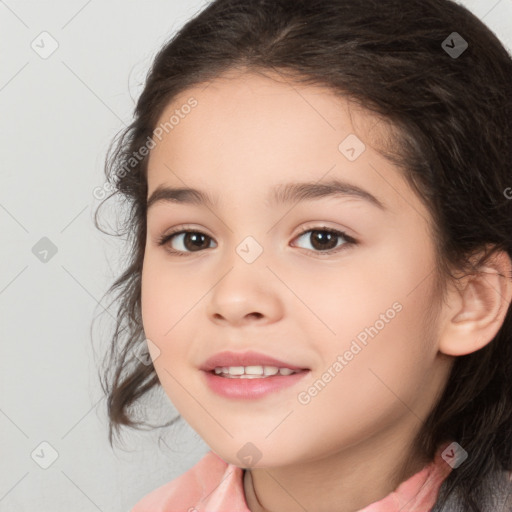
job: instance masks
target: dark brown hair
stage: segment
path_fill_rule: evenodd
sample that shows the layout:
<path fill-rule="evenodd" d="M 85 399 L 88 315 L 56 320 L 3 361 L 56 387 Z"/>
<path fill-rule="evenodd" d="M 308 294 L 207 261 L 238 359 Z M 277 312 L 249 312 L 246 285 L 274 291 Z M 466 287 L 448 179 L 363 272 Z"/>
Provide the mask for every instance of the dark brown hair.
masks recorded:
<path fill-rule="evenodd" d="M 146 145 L 164 108 L 179 94 L 235 68 L 277 72 L 292 82 L 323 86 L 354 101 L 392 124 L 396 132 L 388 157 L 403 169 L 404 175 L 431 213 L 439 258 L 438 273 L 445 279 L 456 279 L 452 270 L 474 271 L 478 265 L 470 266 L 470 257 L 485 248 L 484 259 L 499 249 L 512 256 L 512 203 L 505 191 L 512 186 L 512 59 L 494 34 L 465 8 L 449 0 L 216 0 L 191 20 L 157 53 L 136 106 L 133 123 L 112 142 L 106 164 L 107 180 L 128 208 L 120 234 L 128 237 L 130 249 L 125 270 L 109 290 L 118 306 L 117 321 L 100 379 L 108 399 L 109 441 L 122 425 L 138 427 L 145 422 L 133 419 L 130 409 L 159 382 L 152 365 L 141 362 L 133 353 L 145 343 L 141 315 L 141 274 L 146 236 L 147 156 L 133 161 L 133 155 Z M 499 333 L 487 346 L 476 352 L 456 359 L 446 389 L 417 436 L 423 452 L 432 458 L 441 441 L 456 440 L 471 456 L 449 475 L 439 503 L 452 494 L 458 496 L 461 510 L 482 511 L 482 499 L 493 491 L 485 478 L 499 470 L 512 470 L 512 315 L 510 307 Z M 469 46 L 459 56 L 449 50 L 455 48 L 454 38 L 463 38 Z"/>

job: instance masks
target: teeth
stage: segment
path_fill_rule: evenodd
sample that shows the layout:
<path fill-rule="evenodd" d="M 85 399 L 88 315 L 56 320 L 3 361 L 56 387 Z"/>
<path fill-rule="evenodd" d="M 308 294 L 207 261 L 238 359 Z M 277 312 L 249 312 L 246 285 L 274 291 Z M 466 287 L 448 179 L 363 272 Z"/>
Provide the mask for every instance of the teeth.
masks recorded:
<path fill-rule="evenodd" d="M 229 367 L 229 374 L 238 376 L 239 375 L 243 375 L 244 373 L 244 367 L 240 366 L 238 367 Z"/>
<path fill-rule="evenodd" d="M 280 368 L 273 366 L 259 366 L 253 365 L 255 366 L 217 367 L 214 370 L 215 374 L 230 378 L 264 378 L 278 374 L 286 376 L 297 372 L 298 371 L 287 368 Z"/>

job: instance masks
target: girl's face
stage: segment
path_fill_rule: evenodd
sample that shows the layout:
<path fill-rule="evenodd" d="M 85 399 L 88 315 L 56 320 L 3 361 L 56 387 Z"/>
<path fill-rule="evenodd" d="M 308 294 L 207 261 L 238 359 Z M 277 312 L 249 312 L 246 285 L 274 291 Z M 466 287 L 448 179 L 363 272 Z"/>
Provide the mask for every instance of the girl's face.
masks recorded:
<path fill-rule="evenodd" d="M 275 81 L 252 73 L 226 76 L 181 94 L 161 115 L 148 166 L 148 198 L 153 198 L 147 212 L 148 231 L 142 277 L 142 311 L 145 334 L 161 385 L 181 415 L 222 459 L 240 466 L 270 467 L 335 456 L 359 444 L 369 449 L 410 442 L 429 412 L 449 373 L 451 360 L 437 351 L 438 299 L 434 293 L 434 247 L 428 224 L 430 215 L 396 168 L 371 146 L 386 135 L 386 127 L 374 117 L 324 89 Z M 216 379 L 221 388 L 266 385 L 264 378 L 234 380 L 209 374 L 201 368 L 209 358 L 223 351 L 238 353 L 253 351 L 305 370 L 299 376 L 271 378 L 288 383 L 262 395 L 239 397 L 220 394 L 207 383 Z M 211 202 L 199 201 L 198 193 L 153 193 L 163 189 L 195 188 Z M 194 234 L 178 234 L 159 245 L 163 236 L 188 229 Z"/>

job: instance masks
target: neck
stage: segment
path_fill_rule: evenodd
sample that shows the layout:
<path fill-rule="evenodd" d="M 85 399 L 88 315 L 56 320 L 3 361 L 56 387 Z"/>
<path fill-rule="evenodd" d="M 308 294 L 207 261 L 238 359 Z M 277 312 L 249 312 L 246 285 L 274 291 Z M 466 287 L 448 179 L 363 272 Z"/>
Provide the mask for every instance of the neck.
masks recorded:
<path fill-rule="evenodd" d="M 371 438 L 336 453 L 332 453 L 325 457 L 304 461 L 292 466 L 267 468 L 258 468 L 244 471 L 244 487 L 247 503 L 251 512 L 325 512 L 335 510 L 342 512 L 353 512 L 383 498 L 396 489 L 400 484 L 425 467 L 430 461 L 423 456 L 403 447 L 412 445 L 412 438 L 406 446 L 403 438 L 385 440 L 381 436 Z"/>

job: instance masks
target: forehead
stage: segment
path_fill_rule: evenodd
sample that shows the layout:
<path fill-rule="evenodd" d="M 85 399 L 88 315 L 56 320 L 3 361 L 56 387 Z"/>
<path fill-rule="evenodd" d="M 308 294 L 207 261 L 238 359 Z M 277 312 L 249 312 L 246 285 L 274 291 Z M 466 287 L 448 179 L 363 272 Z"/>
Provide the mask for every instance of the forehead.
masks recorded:
<path fill-rule="evenodd" d="M 277 75 L 265 76 L 253 73 L 229 72 L 210 82 L 193 87 L 178 95 L 162 112 L 156 127 L 166 127 L 156 145 L 151 151 L 148 167 L 148 196 L 163 184 L 211 191 L 217 203 L 231 193 L 241 199 L 257 194 L 260 198 L 269 197 L 269 190 L 285 182 L 340 179 L 374 192 L 374 197 L 386 192 L 409 193 L 399 171 L 372 146 L 387 139 L 389 125 L 359 106 L 325 87 L 300 84 Z M 364 149 L 358 158 L 350 161 L 339 146 L 350 137 L 354 137 L 363 144 Z M 183 107 L 192 101 L 196 103 L 192 109 Z"/>
<path fill-rule="evenodd" d="M 199 84 L 186 90 L 173 99 L 161 113 L 157 126 L 163 127 L 174 116 L 173 126 L 168 131 L 177 136 L 190 134 L 190 130 L 184 130 L 182 126 L 189 126 L 213 141 L 221 140 L 224 133 L 247 147 L 252 140 L 257 144 L 273 141 L 277 134 L 281 145 L 288 140 L 295 142 L 300 136 L 322 140 L 326 133 L 336 134 L 335 139 L 345 133 L 366 132 L 365 137 L 378 135 L 382 139 L 389 127 L 385 122 L 356 103 L 324 86 L 299 83 L 270 71 L 265 71 L 265 75 L 250 71 L 231 70 L 208 82 Z M 192 110 L 187 107 L 192 98 L 198 103 Z M 175 114 L 179 114 L 182 109 L 191 111 L 177 119 Z M 243 127 L 244 132 L 237 130 Z"/>

